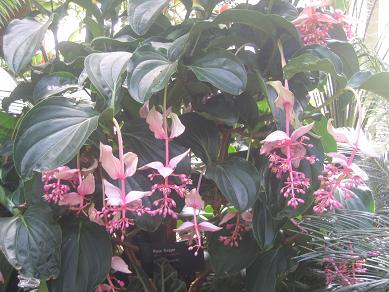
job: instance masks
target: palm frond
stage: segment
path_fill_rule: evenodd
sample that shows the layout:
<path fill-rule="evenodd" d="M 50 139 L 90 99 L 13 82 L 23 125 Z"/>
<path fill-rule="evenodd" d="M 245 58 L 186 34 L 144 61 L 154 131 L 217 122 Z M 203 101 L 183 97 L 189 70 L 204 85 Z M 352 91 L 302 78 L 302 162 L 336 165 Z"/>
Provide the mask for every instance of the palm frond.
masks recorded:
<path fill-rule="evenodd" d="M 26 4 L 26 0 L 0 0 L 0 28 L 1 28 L 5 27 L 8 21 L 14 14 L 18 9 L 22 8 L 22 6 Z"/>
<path fill-rule="evenodd" d="M 295 259 L 301 262 L 315 262 L 321 264 L 325 264 L 329 258 L 338 262 L 342 261 L 351 262 L 358 260 L 363 260 L 365 271 L 355 274 L 356 282 L 344 287 L 339 283 L 334 283 L 331 287 L 331 291 L 354 291 L 356 288 L 359 291 L 372 291 L 372 289 L 381 289 L 389 286 L 389 216 L 365 212 L 347 210 L 343 210 L 333 214 L 327 214 L 306 216 L 299 224 L 299 231 L 293 230 L 307 237 L 308 241 L 304 244 L 298 245 L 302 253 Z"/>

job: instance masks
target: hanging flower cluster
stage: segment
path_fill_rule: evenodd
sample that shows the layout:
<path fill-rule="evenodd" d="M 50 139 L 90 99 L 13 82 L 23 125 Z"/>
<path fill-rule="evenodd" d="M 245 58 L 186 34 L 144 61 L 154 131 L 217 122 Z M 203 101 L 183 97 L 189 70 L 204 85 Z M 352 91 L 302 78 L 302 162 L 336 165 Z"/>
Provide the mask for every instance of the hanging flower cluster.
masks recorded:
<path fill-rule="evenodd" d="M 193 221 L 184 222 L 181 226 L 173 230 L 180 234 L 182 238 L 188 239 L 189 250 L 195 250 L 194 254 L 197 256 L 199 249 L 203 247 L 201 232 L 215 232 L 220 230 L 223 228 L 213 225 L 212 223 L 204 221 L 205 222 L 198 223 L 197 216 L 198 211 L 201 211 L 204 207 L 204 202 L 201 197 L 199 193 L 198 189 L 192 189 L 186 196 L 185 201 L 185 205 L 193 209 Z"/>
<path fill-rule="evenodd" d="M 137 169 L 138 158 L 136 154 L 129 152 L 124 154 L 122 135 L 120 127 L 115 119 L 114 122 L 118 138 L 119 158 L 115 157 L 110 146 L 100 143 L 100 161 L 103 168 L 111 178 L 111 179 L 119 182 L 120 188 L 116 186 L 104 179 L 103 180 L 104 193 L 106 197 L 106 205 L 102 208 L 101 216 L 107 219 L 106 222 L 106 227 L 109 232 L 112 233 L 116 230 L 121 230 L 123 239 L 125 230 L 129 227 L 134 224 L 134 220 L 128 217 L 126 213 L 129 212 L 141 215 L 150 210 L 143 207 L 141 198 L 151 195 L 151 191 L 131 191 L 126 194 L 126 178 L 134 175 Z"/>
<path fill-rule="evenodd" d="M 96 287 L 95 292 L 108 292 L 121 291 L 125 285 L 123 281 L 118 279 L 113 275 L 112 274 L 116 272 L 120 272 L 126 274 L 131 274 L 131 272 L 128 267 L 128 266 L 121 257 L 117 256 L 113 256 L 111 260 L 111 273 L 107 275 L 106 279 L 107 279 L 108 284 L 101 284 Z"/>
<path fill-rule="evenodd" d="M 95 181 L 94 176 L 91 172 L 84 175 L 79 166 L 77 169 L 71 169 L 66 166 L 62 166 L 53 170 L 42 173 L 42 180 L 44 184 L 44 197 L 46 201 L 55 203 L 61 205 L 67 205 L 72 207 L 79 206 L 79 211 L 85 207 L 84 203 L 85 197 L 94 193 L 95 191 Z"/>
<path fill-rule="evenodd" d="M 174 193 L 183 198 L 187 192 L 187 185 L 190 184 L 190 178 L 185 174 L 178 174 L 174 173 L 177 166 L 189 153 L 190 149 L 179 155 L 172 158 L 170 158 L 169 149 L 169 142 L 173 139 L 179 136 L 185 131 L 185 127 L 180 121 L 177 115 L 169 110 L 164 109 L 162 114 L 155 109 L 148 110 L 148 103 L 140 111 L 141 116 L 145 117 L 150 129 L 154 134 L 155 138 L 161 140 L 165 140 L 165 162 L 157 161 L 149 163 L 138 169 L 143 170 L 152 169 L 156 171 L 148 175 L 149 180 L 153 182 L 158 181 L 153 184 L 150 195 L 158 192 L 162 192 L 162 198 L 158 199 L 153 202 L 153 206 L 157 208 L 149 212 L 152 215 L 162 215 L 163 217 L 170 216 L 177 219 L 177 215 L 174 210 L 176 203 L 172 197 Z M 168 119 L 171 119 L 171 125 L 168 124 Z M 179 183 L 176 183 L 178 179 Z"/>
<path fill-rule="evenodd" d="M 243 240 L 244 233 L 245 233 L 251 230 L 250 226 L 252 222 L 252 214 L 247 211 L 240 214 L 239 212 L 230 211 L 226 213 L 226 214 L 219 223 L 219 225 L 227 224 L 225 226 L 225 228 L 232 233 L 226 236 L 220 236 L 219 241 L 226 245 L 233 247 L 238 247 L 241 240 Z M 236 220 L 233 224 L 229 222 L 236 217 Z"/>
<path fill-rule="evenodd" d="M 330 30 L 333 29 L 334 24 L 340 25 L 344 30 L 348 39 L 353 37 L 352 27 L 349 21 L 341 10 L 336 10 L 332 12 L 328 11 L 322 11 L 325 9 L 323 7 L 329 5 L 325 3 L 318 5 L 312 5 L 305 8 L 296 19 L 292 21 L 301 34 L 302 39 L 305 45 L 317 44 L 326 45 L 328 40 L 330 39 Z"/>
<path fill-rule="evenodd" d="M 299 196 L 305 194 L 310 186 L 310 180 L 306 177 L 304 173 L 297 170 L 302 160 L 305 159 L 311 164 L 315 163 L 315 156 L 306 156 L 307 152 L 306 147 L 313 147 L 309 142 L 309 137 L 305 136 L 313 127 L 313 123 L 299 128 L 295 130 L 290 135 L 290 123 L 292 115 L 294 103 L 294 94 L 289 90 L 287 81 L 285 82 L 286 86 L 282 86 L 281 82 L 272 82 L 273 87 L 278 91 L 278 98 L 276 101 L 276 106 L 284 110 L 286 119 L 286 132 L 278 130 L 268 135 L 262 142 L 260 153 L 267 156 L 269 160 L 269 167 L 279 180 L 285 175 L 288 175 L 281 190 L 282 195 L 288 199 L 288 206 L 295 208 L 300 204 L 304 203 L 304 199 Z"/>

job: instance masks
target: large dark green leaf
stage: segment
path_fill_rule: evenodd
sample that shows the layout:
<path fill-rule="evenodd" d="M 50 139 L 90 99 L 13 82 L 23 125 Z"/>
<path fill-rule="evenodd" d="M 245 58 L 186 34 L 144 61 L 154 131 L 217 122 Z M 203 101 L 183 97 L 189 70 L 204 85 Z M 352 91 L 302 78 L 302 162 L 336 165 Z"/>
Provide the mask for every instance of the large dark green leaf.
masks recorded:
<path fill-rule="evenodd" d="M 19 100 L 24 101 L 28 101 L 32 102 L 32 96 L 34 87 L 32 83 L 24 82 L 20 82 L 16 87 L 11 93 L 8 97 L 6 97 L 2 100 L 1 105 L 4 110 L 8 112 L 10 107 L 12 103 Z"/>
<path fill-rule="evenodd" d="M 30 63 L 33 56 L 40 47 L 48 28 L 51 23 L 51 18 L 44 24 L 38 22 L 30 18 L 26 18 L 24 19 L 14 19 L 8 26 L 3 41 L 3 45 L 4 57 L 7 63 L 13 72 L 19 73 Z"/>
<path fill-rule="evenodd" d="M 213 49 L 208 51 L 205 55 L 195 58 L 193 62 L 189 67 L 195 74 L 198 79 L 210 83 L 217 88 L 225 92 L 235 95 L 239 95 L 245 90 L 247 81 L 247 73 L 243 65 L 235 55 L 227 51 L 219 49 Z"/>
<path fill-rule="evenodd" d="M 278 234 L 280 229 L 285 222 L 285 220 L 277 220 L 273 218 L 266 205 L 259 200 L 258 199 L 253 208 L 253 219 L 252 226 L 254 238 L 256 239 L 259 246 L 262 250 L 267 250 L 273 247 L 276 238 Z"/>
<path fill-rule="evenodd" d="M 129 0 L 128 12 L 130 25 L 134 32 L 140 35 L 144 35 L 150 28 L 158 16 L 161 12 L 168 4 L 170 0 Z"/>
<path fill-rule="evenodd" d="M 182 135 L 177 138 L 177 142 L 182 145 L 190 149 L 199 157 L 206 163 L 210 163 L 216 160 L 217 158 L 220 146 L 220 138 L 219 131 L 215 123 L 202 117 L 196 113 L 190 113 L 180 116 L 181 121 L 185 127 L 185 131 Z"/>
<path fill-rule="evenodd" d="M 158 92 L 167 86 L 170 78 L 176 71 L 177 67 L 177 61 L 171 61 L 161 53 L 149 46 L 143 46 L 135 52 L 131 60 L 132 64 L 130 64 L 127 80 L 128 88 L 130 94 L 132 98 L 141 103 L 143 103 L 149 99 L 154 93 Z"/>
<path fill-rule="evenodd" d="M 358 72 L 351 78 L 348 85 L 356 89 L 361 89 L 369 91 L 382 96 L 388 99 L 389 97 L 389 72 L 383 72 L 375 74 L 374 75 L 369 72 Z"/>
<path fill-rule="evenodd" d="M 337 71 L 335 66 L 330 59 L 320 57 L 309 53 L 305 53 L 293 58 L 289 60 L 287 64 L 284 68 L 285 78 L 290 79 L 297 74 L 303 72 L 311 72 L 320 71 L 331 74 L 338 82 L 339 87 L 342 88 L 346 86 L 347 80 L 345 76 L 342 72 Z"/>
<path fill-rule="evenodd" d="M 33 95 L 33 100 L 36 102 L 41 99 L 45 99 L 46 98 L 66 91 L 72 89 L 78 88 L 77 80 L 71 73 L 65 72 L 59 72 L 49 75 L 45 76 L 38 82 L 34 88 Z"/>
<path fill-rule="evenodd" d="M 29 178 L 34 170 L 39 171 L 51 170 L 68 162 L 73 158 L 84 144 L 92 132 L 97 128 L 99 115 L 89 103 L 83 103 L 75 104 L 63 97 L 54 97 L 42 101 L 26 114 L 19 127 L 15 141 L 14 150 L 14 161 L 16 169 L 22 178 Z"/>
<path fill-rule="evenodd" d="M 342 61 L 343 65 L 343 70 L 346 76 L 349 78 L 354 74 L 359 71 L 359 64 L 358 57 L 353 47 L 350 43 L 341 41 L 331 40 L 328 43 L 328 47 L 340 57 Z"/>
<path fill-rule="evenodd" d="M 210 259 L 211 265 L 215 273 L 219 277 L 226 277 L 238 273 L 243 269 L 246 268 L 252 264 L 259 252 L 259 249 L 255 240 L 250 232 L 242 233 L 243 239 L 239 243 L 238 247 L 234 246 L 224 245 L 219 239 L 220 236 L 228 236 L 232 232 L 224 229 L 214 233 L 210 236 L 209 247 Z"/>
<path fill-rule="evenodd" d="M 181 292 L 186 292 L 187 290 L 185 282 L 179 279 L 177 271 L 171 266 L 168 260 L 164 258 L 161 258 L 154 261 L 154 281 L 157 285 L 158 291 Z"/>
<path fill-rule="evenodd" d="M 246 280 L 248 292 L 266 292 L 275 291 L 276 284 L 278 276 L 282 273 L 289 271 L 292 267 L 291 259 L 296 253 L 289 247 L 284 246 L 267 252 L 260 255 L 255 261 L 247 270 L 247 280 Z"/>
<path fill-rule="evenodd" d="M 129 61 L 131 57 L 131 53 L 125 52 L 111 52 L 109 53 L 94 53 L 86 57 L 85 62 L 85 69 L 91 82 L 94 84 L 101 94 L 109 99 L 109 107 L 115 110 L 117 105 L 117 99 L 118 99 L 124 78 L 123 74 L 127 67 Z"/>
<path fill-rule="evenodd" d="M 206 172 L 206 177 L 214 181 L 225 198 L 235 207 L 242 211 L 244 211 L 252 207 L 256 200 L 260 185 L 259 178 L 259 174 L 256 168 L 249 162 L 241 158 L 235 157 L 218 164 L 209 165 Z"/>
<path fill-rule="evenodd" d="M 55 278 L 59 275 L 60 269 L 61 230 L 59 225 L 55 222 L 52 216 L 51 209 L 45 205 L 36 205 L 28 208 L 24 214 L 10 218 L 0 218 L 0 247 L 9 262 L 24 276 L 42 279 L 50 279 Z"/>
<path fill-rule="evenodd" d="M 93 291 L 96 286 L 103 281 L 110 270 L 111 265 L 112 249 L 110 238 L 108 234 L 103 227 L 89 221 L 75 221 L 71 220 L 64 223 L 63 229 L 63 236 L 61 256 L 61 273 L 57 279 L 49 282 L 50 292 L 58 292 L 69 291 L 67 292 Z"/>

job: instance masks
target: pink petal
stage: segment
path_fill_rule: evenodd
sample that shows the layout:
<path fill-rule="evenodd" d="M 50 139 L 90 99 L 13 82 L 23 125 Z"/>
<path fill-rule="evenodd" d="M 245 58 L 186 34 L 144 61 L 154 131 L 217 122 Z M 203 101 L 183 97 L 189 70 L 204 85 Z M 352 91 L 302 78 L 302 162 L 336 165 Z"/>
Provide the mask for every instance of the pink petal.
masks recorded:
<path fill-rule="evenodd" d="M 263 143 L 263 144 L 260 151 L 261 154 L 268 154 L 274 149 L 279 148 L 291 141 L 290 137 L 284 132 L 282 131 L 277 130 L 268 135 L 261 143 Z"/>
<path fill-rule="evenodd" d="M 188 149 L 188 150 L 184 152 L 184 153 L 174 157 L 169 161 L 169 167 L 173 169 L 174 170 L 180 161 L 186 157 L 190 151 L 190 149 Z"/>
<path fill-rule="evenodd" d="M 246 211 L 242 213 L 241 216 L 242 219 L 249 223 L 251 223 L 253 218 L 253 214 L 251 212 L 247 211 Z"/>
<path fill-rule="evenodd" d="M 219 225 L 222 225 L 230 221 L 232 218 L 236 217 L 238 213 L 236 212 L 230 211 L 228 212 L 224 215 L 222 219 L 219 223 Z"/>
<path fill-rule="evenodd" d="M 89 174 L 81 183 L 78 187 L 77 189 L 78 193 L 82 196 L 93 194 L 95 191 L 95 179 L 93 174 Z"/>
<path fill-rule="evenodd" d="M 125 176 L 128 177 L 134 175 L 136 171 L 138 162 L 138 157 L 135 153 L 129 152 L 123 155 L 125 156 L 123 157 L 125 166 Z"/>
<path fill-rule="evenodd" d="M 161 175 L 165 178 L 172 174 L 174 170 L 175 169 L 173 169 L 169 167 L 165 167 L 161 162 L 157 161 L 156 162 L 152 162 L 147 164 L 140 168 L 138 169 L 142 170 L 150 168 L 157 170 Z"/>
<path fill-rule="evenodd" d="M 222 229 L 221 227 L 216 226 L 209 222 L 201 222 L 199 225 L 199 229 L 203 231 L 214 232 L 218 231 Z"/>
<path fill-rule="evenodd" d="M 295 141 L 307 133 L 313 128 L 314 124 L 314 121 L 313 123 L 303 126 L 293 131 L 293 132 L 290 137 L 292 141 Z"/>
<path fill-rule="evenodd" d="M 204 202 L 201 197 L 198 191 L 194 188 L 188 193 L 185 199 L 185 202 L 186 206 L 200 210 L 204 208 Z"/>
<path fill-rule="evenodd" d="M 338 129 L 334 128 L 332 124 L 333 119 L 329 119 L 327 125 L 327 130 L 329 134 L 333 136 L 333 137 L 337 142 L 344 143 L 349 143 L 349 137 L 348 137 Z"/>
<path fill-rule="evenodd" d="M 142 118 L 146 119 L 148 115 L 149 111 L 149 101 L 146 101 L 139 110 L 139 116 Z"/>
<path fill-rule="evenodd" d="M 348 167 L 353 171 L 353 173 L 358 176 L 363 180 L 366 181 L 368 180 L 368 176 L 364 170 L 363 170 L 357 165 L 353 163 Z"/>
<path fill-rule="evenodd" d="M 268 82 L 276 91 L 278 95 L 277 100 L 276 98 L 275 104 L 278 108 L 283 109 L 285 109 L 285 106 L 288 105 L 290 109 L 293 109 L 294 104 L 295 100 L 294 94 L 291 91 L 284 87 L 280 81 L 271 81 L 273 82 Z"/>
<path fill-rule="evenodd" d="M 172 123 L 170 129 L 170 137 L 171 139 L 179 136 L 185 131 L 185 127 L 181 122 L 177 115 L 175 113 L 171 113 L 170 116 L 171 120 L 172 118 Z"/>
<path fill-rule="evenodd" d="M 120 160 L 113 155 L 111 146 L 100 143 L 100 161 L 102 165 L 102 166 L 112 179 L 116 180 L 117 179 L 121 177 L 121 167 Z"/>
<path fill-rule="evenodd" d="M 192 230 L 194 227 L 194 223 L 189 221 L 182 223 L 178 228 L 172 230 L 178 233 L 183 232 L 187 232 L 185 231 Z"/>
<path fill-rule="evenodd" d="M 124 203 L 122 199 L 121 190 L 117 187 L 108 182 L 107 180 L 103 179 L 104 191 L 105 194 L 107 198 L 106 199 L 108 204 L 112 206 L 118 206 L 123 204 Z"/>
<path fill-rule="evenodd" d="M 122 258 L 117 256 L 113 256 L 111 262 L 111 267 L 113 270 L 128 274 L 131 274 L 131 272 L 128 267 L 128 266 Z"/>
<path fill-rule="evenodd" d="M 146 196 L 152 195 L 150 194 L 153 192 L 149 191 L 145 192 L 139 191 L 130 191 L 126 196 L 126 197 L 125 201 L 127 205 L 128 204 L 141 199 Z"/>
<path fill-rule="evenodd" d="M 94 204 L 91 204 L 93 205 L 89 208 L 88 213 L 89 220 L 93 222 L 98 224 L 99 225 L 103 226 L 105 225 L 103 220 L 102 219 L 99 215 L 97 210 L 94 208 Z"/>
<path fill-rule="evenodd" d="M 79 195 L 78 193 L 72 192 L 73 193 L 64 194 L 60 201 L 59 200 L 59 205 L 65 205 L 72 206 L 76 206 L 81 204 L 83 200 L 83 196 Z"/>
<path fill-rule="evenodd" d="M 77 177 L 79 170 L 77 169 L 70 169 L 69 167 L 65 166 L 61 166 L 54 170 L 54 175 L 53 175 L 56 179 L 67 180 L 71 180 Z"/>
<path fill-rule="evenodd" d="M 290 147 L 290 152 L 292 159 L 292 163 L 295 168 L 298 168 L 302 159 L 304 159 L 305 156 L 307 151 L 306 152 L 306 148 L 303 145 L 299 144 L 291 146 Z M 287 147 L 283 147 L 282 149 L 281 147 L 281 152 L 285 155 L 287 155 Z"/>
<path fill-rule="evenodd" d="M 347 167 L 348 163 L 348 159 L 345 155 L 338 153 L 328 153 L 327 155 L 332 158 L 332 163 L 335 164 L 339 164 L 344 167 Z"/>
<path fill-rule="evenodd" d="M 165 132 L 163 128 L 163 118 L 162 114 L 157 111 L 153 108 L 149 113 L 147 116 L 146 121 L 149 125 L 149 129 L 153 132 L 156 139 L 165 139 L 167 138 L 167 134 Z"/>

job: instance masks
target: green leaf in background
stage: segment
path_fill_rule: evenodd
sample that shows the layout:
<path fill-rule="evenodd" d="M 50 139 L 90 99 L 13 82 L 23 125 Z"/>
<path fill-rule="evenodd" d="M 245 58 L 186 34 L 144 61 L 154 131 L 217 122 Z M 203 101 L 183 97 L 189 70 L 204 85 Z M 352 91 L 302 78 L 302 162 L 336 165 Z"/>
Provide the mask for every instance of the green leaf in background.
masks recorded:
<path fill-rule="evenodd" d="M 342 88 L 346 87 L 347 80 L 344 74 L 336 70 L 335 66 L 330 59 L 324 58 L 308 53 L 304 53 L 294 58 L 290 59 L 284 68 L 285 78 L 290 79 L 297 74 L 303 72 L 312 72 L 319 71 L 331 74 L 338 82 L 339 87 Z"/>
<path fill-rule="evenodd" d="M 109 53 L 94 53 L 87 56 L 85 60 L 85 69 L 91 82 L 94 84 L 101 94 L 109 99 L 109 107 L 117 111 L 117 105 L 120 92 L 124 78 L 123 74 L 125 71 L 132 54 L 125 52 L 111 52 Z"/>
<path fill-rule="evenodd" d="M 195 58 L 191 65 L 188 66 L 195 74 L 200 81 L 208 82 L 217 88 L 233 95 L 240 95 L 245 90 L 247 82 L 247 73 L 243 65 L 235 55 L 227 51 L 220 49 L 211 49 L 204 55 Z"/>
<path fill-rule="evenodd" d="M 351 78 L 351 76 L 357 72 L 359 72 L 359 62 L 358 57 L 353 47 L 350 43 L 341 41 L 333 40 L 329 40 L 328 43 L 328 47 L 335 53 L 339 56 L 343 64 L 343 68 L 344 74 L 348 77 L 346 78 Z"/>
<path fill-rule="evenodd" d="M 50 19 L 44 24 L 38 22 L 30 18 L 25 18 L 23 19 L 15 19 L 9 24 L 5 33 L 3 41 L 3 48 L 5 60 L 14 73 L 20 73 L 30 63 L 33 56 L 40 47 L 48 28 L 53 20 Z"/>
<path fill-rule="evenodd" d="M 49 279 L 56 278 L 60 272 L 61 228 L 53 218 L 51 210 L 47 205 L 35 205 L 29 207 L 25 213 L 11 218 L 0 218 L 0 248 L 6 257 L 9 263 L 11 263 L 22 275 L 39 279 Z"/>
<path fill-rule="evenodd" d="M 255 261 L 247 270 L 247 280 L 246 278 L 247 290 L 249 292 L 264 292 L 275 291 L 277 280 L 280 274 L 290 271 L 293 266 L 291 259 L 295 254 L 294 250 L 287 246 L 283 246 L 278 248 L 274 249 L 260 255 Z"/>
<path fill-rule="evenodd" d="M 2 112 L 0 112 L 0 144 L 4 142 L 10 138 L 15 128 L 17 123 L 17 119 L 13 116 L 9 114 Z"/>
<path fill-rule="evenodd" d="M 241 158 L 234 157 L 219 164 L 209 165 L 206 172 L 206 177 L 214 181 L 225 198 L 235 207 L 241 211 L 244 211 L 252 207 L 256 200 L 260 185 L 259 178 L 259 174 L 256 168 L 249 162 Z"/>
<path fill-rule="evenodd" d="M 143 103 L 149 99 L 150 99 L 153 94 L 158 92 L 165 88 L 168 83 L 170 78 L 177 70 L 177 61 L 172 62 L 160 52 L 149 46 L 143 46 L 136 51 L 131 59 L 127 80 L 128 86 L 128 90 L 132 98 L 138 102 Z"/>
<path fill-rule="evenodd" d="M 76 77 L 70 73 L 66 72 L 57 72 L 50 75 L 47 75 L 38 81 L 34 88 L 33 95 L 33 100 L 36 102 L 42 99 L 61 93 L 65 92 L 65 91 L 78 88 L 78 83 Z"/>
<path fill-rule="evenodd" d="M 209 238 L 209 243 L 208 250 L 210 254 L 210 263 L 217 277 L 227 277 L 239 273 L 243 269 L 248 267 L 252 264 L 259 253 L 259 249 L 255 240 L 250 232 L 242 233 L 243 239 L 239 243 L 238 247 L 234 246 L 224 245 L 219 239 L 220 236 L 228 236 L 232 232 L 224 229 L 222 230 L 211 234 Z"/>
<path fill-rule="evenodd" d="M 93 291 L 96 286 L 102 282 L 110 271 L 112 254 L 112 248 L 110 238 L 104 228 L 90 221 L 78 221 L 69 219 L 65 222 L 62 227 L 63 236 L 61 254 L 61 272 L 58 278 L 52 281 L 48 282 L 49 288 L 51 292 L 61 292 L 65 291 L 70 292 Z"/>
<path fill-rule="evenodd" d="M 91 0 L 71 0 L 71 2 L 73 2 L 80 6 L 93 15 L 99 23 L 103 23 L 104 21 L 103 16 L 102 18 L 102 13 L 95 1 Z"/>
<path fill-rule="evenodd" d="M 104 36 L 104 25 L 102 22 L 102 24 L 97 22 L 93 19 L 90 17 L 85 17 L 84 21 L 86 28 L 93 36 L 93 38 Z"/>
<path fill-rule="evenodd" d="M 337 150 L 337 144 L 333 136 L 328 133 L 327 128 L 328 119 L 324 116 L 321 116 L 319 121 L 315 120 L 313 131 L 320 136 L 320 141 L 326 153 L 332 152 L 336 152 Z"/>
<path fill-rule="evenodd" d="M 188 113 L 179 117 L 181 121 L 185 127 L 185 132 L 175 140 L 180 144 L 187 148 L 190 148 L 193 153 L 200 158 L 206 163 L 211 163 L 217 159 L 220 147 L 220 138 L 219 131 L 215 123 L 209 120 L 208 120 L 196 113 Z"/>
<path fill-rule="evenodd" d="M 271 214 L 268 210 L 266 205 L 259 200 L 258 199 L 253 208 L 253 218 L 252 225 L 253 235 L 257 242 L 261 250 L 265 251 L 273 247 L 276 238 L 278 234 L 280 229 L 284 224 L 286 220 L 277 220 L 273 218 Z"/>
<path fill-rule="evenodd" d="M 353 195 L 348 198 L 343 197 L 345 196 L 344 191 L 338 189 L 334 192 L 334 196 L 338 199 L 345 209 L 359 211 L 375 213 L 375 203 L 374 198 L 371 191 L 368 187 L 364 186 L 360 186 L 357 188 L 353 188 L 350 190 Z M 346 183 L 346 181 L 343 182 Z"/>
<path fill-rule="evenodd" d="M 16 169 L 20 176 L 25 179 L 30 178 L 33 171 L 41 171 L 50 170 L 63 165 L 70 161 L 78 152 L 92 132 L 97 128 L 99 115 L 89 103 L 81 103 L 75 104 L 63 97 L 55 97 L 44 100 L 39 103 L 26 114 L 19 127 L 15 141 L 14 148 L 14 161 Z"/>
<path fill-rule="evenodd" d="M 129 22 L 131 27 L 136 34 L 141 35 L 146 34 L 163 9 L 167 6 L 170 0 L 129 0 L 128 9 Z"/>
<path fill-rule="evenodd" d="M 369 72 L 362 72 L 357 73 L 353 75 L 348 84 L 351 87 L 355 89 L 361 89 L 372 92 L 388 99 L 389 99 L 389 72 L 381 72 L 373 75 Z"/>

